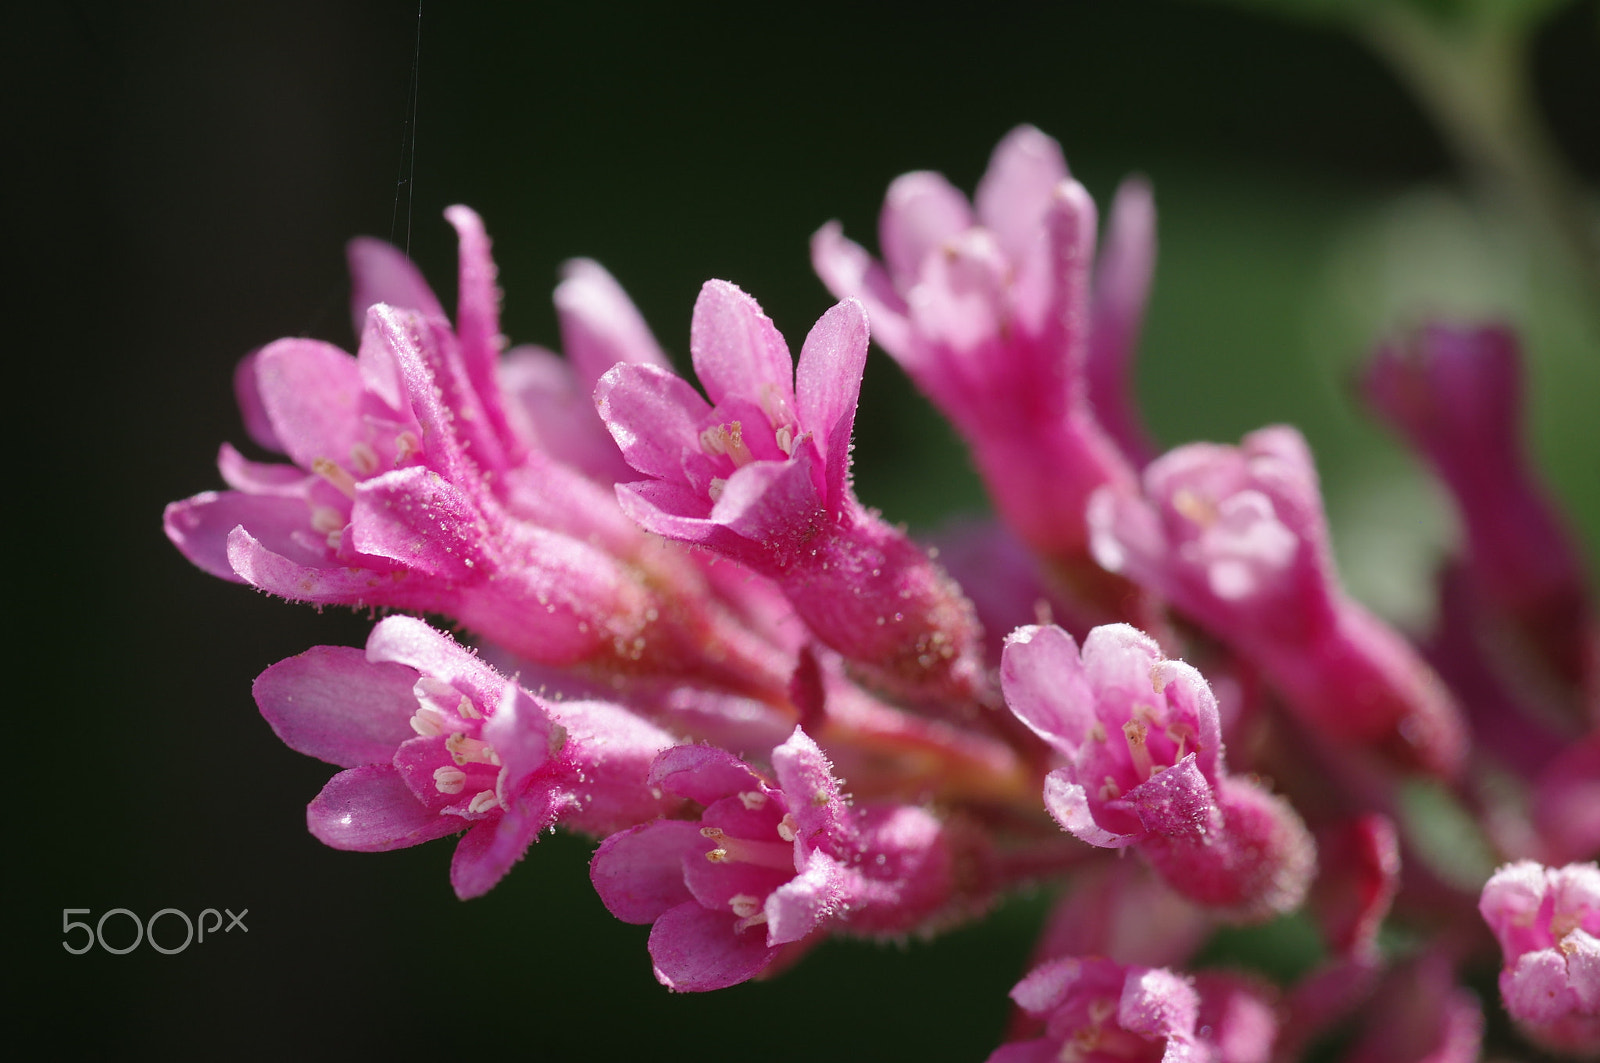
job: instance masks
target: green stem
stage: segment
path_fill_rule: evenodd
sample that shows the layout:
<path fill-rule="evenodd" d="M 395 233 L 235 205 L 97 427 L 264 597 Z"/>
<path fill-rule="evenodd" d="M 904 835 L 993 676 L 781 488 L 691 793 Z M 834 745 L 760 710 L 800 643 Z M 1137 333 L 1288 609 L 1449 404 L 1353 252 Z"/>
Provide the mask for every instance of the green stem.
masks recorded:
<path fill-rule="evenodd" d="M 1379 10 L 1367 24 L 1368 35 L 1412 89 L 1476 180 L 1491 196 L 1508 201 L 1538 234 L 1560 249 L 1575 277 L 1589 292 L 1591 304 L 1600 309 L 1600 217 L 1563 162 L 1533 102 L 1527 67 L 1528 28 L 1492 23 L 1441 25 L 1404 6 L 1392 5 Z"/>

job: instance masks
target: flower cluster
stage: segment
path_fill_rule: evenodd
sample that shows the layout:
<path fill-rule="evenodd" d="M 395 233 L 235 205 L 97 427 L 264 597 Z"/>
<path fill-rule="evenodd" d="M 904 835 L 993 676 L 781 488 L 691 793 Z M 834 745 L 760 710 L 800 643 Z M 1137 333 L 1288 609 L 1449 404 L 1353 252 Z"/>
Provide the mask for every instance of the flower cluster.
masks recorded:
<path fill-rule="evenodd" d="M 1433 325 L 1380 347 L 1361 382 L 1366 400 L 1437 472 L 1460 510 L 1464 548 L 1442 568 L 1438 628 L 1412 642 L 1341 589 L 1310 446 L 1292 427 L 1263 427 L 1236 445 L 1193 443 L 1157 455 L 1131 397 L 1132 359 L 1155 262 L 1153 194 L 1138 178 L 1120 188 L 1098 253 L 1096 207 L 1049 137 L 1025 126 L 1002 140 L 972 202 L 936 173 L 910 173 L 891 184 L 878 232 L 882 263 L 830 223 L 811 242 L 815 269 L 837 298 L 793 353 L 755 298 L 728 281 L 707 281 L 694 308 L 687 352 L 700 388 L 679 375 L 615 280 L 593 261 L 571 262 L 554 296 L 566 355 L 504 344 L 490 243 L 476 214 L 456 206 L 461 292 L 453 321 L 403 254 L 376 240 L 351 243 L 356 354 L 309 339 L 282 339 L 246 356 L 235 379 L 248 436 L 287 463 L 260 462 L 225 444 L 218 465 L 227 486 L 168 506 L 167 536 L 201 570 L 296 601 L 384 610 L 364 649 L 321 646 L 266 668 L 253 687 L 259 710 L 285 744 L 341 768 L 306 810 L 310 832 L 334 848 L 376 852 L 459 834 L 450 879 L 463 899 L 490 890 L 548 828 L 597 838 L 590 877 L 609 912 L 648 931 L 654 972 L 668 989 L 707 992 L 773 973 L 831 934 L 900 939 L 967 921 L 1024 884 L 1060 890 L 996 1062 L 1071 1059 L 1260 1062 L 1291 1059 L 1343 1025 L 1349 1058 L 1471 1060 L 1483 1039 L 1483 1011 L 1461 980 L 1495 961 L 1484 920 L 1503 950 L 1503 1002 L 1528 1039 L 1557 1052 L 1600 1052 L 1600 836 L 1600 631 L 1578 553 L 1519 450 L 1517 345 L 1506 329 Z M 862 373 L 873 341 L 893 356 L 965 438 L 999 517 L 922 543 L 857 499 L 850 468 Z M 1195 966 L 1211 931 L 1298 913 L 1315 929 L 1322 958 L 1286 985 L 1247 971 Z M 1485 884 L 1436 865 L 1428 818 L 1407 811 L 1418 790 L 1453 808 L 1507 865 Z M 476 648 L 430 625 L 423 613 L 450 618 Z"/>

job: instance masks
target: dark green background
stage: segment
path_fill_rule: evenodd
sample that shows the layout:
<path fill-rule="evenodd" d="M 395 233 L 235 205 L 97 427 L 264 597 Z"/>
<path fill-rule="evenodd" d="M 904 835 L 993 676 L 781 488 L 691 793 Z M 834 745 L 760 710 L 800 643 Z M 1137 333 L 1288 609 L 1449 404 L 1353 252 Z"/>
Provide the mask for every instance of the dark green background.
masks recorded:
<path fill-rule="evenodd" d="M 302 808 L 333 769 L 283 749 L 254 712 L 248 684 L 264 666 L 320 642 L 360 644 L 367 618 L 290 606 L 198 574 L 161 536 L 162 504 L 220 483 L 211 464 L 220 441 L 242 442 L 229 379 L 240 354 L 279 335 L 310 334 L 350 345 L 341 248 L 351 234 L 399 235 L 451 305 L 455 257 L 443 206 L 472 204 L 494 235 L 513 340 L 556 343 L 548 295 L 564 257 L 597 257 L 630 289 L 667 348 L 682 356 L 694 293 L 708 276 L 741 283 L 795 341 L 830 301 L 807 267 L 807 236 L 831 217 L 870 245 L 884 186 L 906 169 L 937 168 L 970 189 L 997 138 L 1023 120 L 1053 133 L 1102 205 L 1123 173 L 1141 169 L 1156 183 L 1162 250 L 1139 387 L 1162 442 L 1232 438 L 1272 420 L 1301 423 L 1317 448 L 1351 580 L 1382 607 L 1415 609 L 1430 547 L 1449 527 L 1396 450 L 1347 401 L 1349 367 L 1401 301 L 1384 269 L 1425 281 L 1459 260 L 1449 241 L 1489 223 L 1449 199 L 1456 177 L 1441 141 L 1385 68 L 1354 40 L 1225 8 L 1165 3 L 994 5 L 986 16 L 908 4 L 773 11 L 762 5 L 427 5 L 422 22 L 414 198 L 395 204 L 417 30 L 414 6 L 288 2 L 232 5 L 43 3 L 7 31 L 8 223 L 13 309 L 10 527 L 12 738 L 9 964 L 26 984 L 17 1012 L 63 1047 L 192 1056 L 528 1056 L 539 1058 L 979 1059 L 1000 1040 L 1008 989 L 1020 975 L 1042 899 L 1014 902 L 985 924 L 903 950 L 832 942 L 779 981 L 702 996 L 671 997 L 651 979 L 642 930 L 611 921 L 586 883 L 587 843 L 547 838 L 490 897 L 461 905 L 447 887 L 448 843 L 382 856 L 327 851 L 303 831 Z M 1484 309 L 1520 312 L 1535 341 L 1536 450 L 1596 557 L 1599 346 L 1538 262 L 1508 267 L 1493 256 Z M 921 528 L 983 502 L 959 448 L 885 358 L 873 356 L 858 424 L 858 486 L 863 499 Z M 1600 60 L 1593 3 L 1569 9 L 1537 42 L 1538 92 L 1557 135 L 1592 186 L 1600 172 Z M 63 953 L 60 909 L 249 908 L 248 927 L 176 956 Z M 1377 254 L 1416 215 L 1445 249 Z"/>

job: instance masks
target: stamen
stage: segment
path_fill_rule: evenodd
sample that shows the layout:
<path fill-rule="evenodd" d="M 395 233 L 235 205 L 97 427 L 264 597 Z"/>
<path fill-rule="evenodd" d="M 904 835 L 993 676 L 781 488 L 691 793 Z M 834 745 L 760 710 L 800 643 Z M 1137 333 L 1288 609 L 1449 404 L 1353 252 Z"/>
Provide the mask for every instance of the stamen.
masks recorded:
<path fill-rule="evenodd" d="M 396 450 L 396 464 L 402 463 L 413 456 L 421 453 L 422 449 L 421 441 L 414 432 L 406 430 L 399 433 L 395 438 Z"/>
<path fill-rule="evenodd" d="M 473 705 L 467 697 L 462 696 L 456 708 L 457 715 L 464 719 L 481 719 L 482 715 Z"/>
<path fill-rule="evenodd" d="M 345 496 L 353 500 L 355 496 L 357 482 L 351 474 L 336 463 L 326 458 L 316 458 L 312 464 L 313 471 Z"/>
<path fill-rule="evenodd" d="M 737 795 L 746 810 L 753 811 L 763 808 L 768 803 L 768 798 L 765 793 L 758 791 L 744 791 Z"/>
<path fill-rule="evenodd" d="M 777 826 L 776 831 L 778 835 L 784 842 L 793 843 L 797 836 L 797 821 L 792 813 L 786 813 Z"/>
<path fill-rule="evenodd" d="M 762 842 L 730 837 L 718 827 L 702 827 L 700 834 L 716 843 L 716 847 L 706 853 L 706 859 L 713 863 L 738 862 L 790 871 L 794 870 L 795 858 L 793 849 L 788 845 L 775 842 Z"/>
<path fill-rule="evenodd" d="M 448 722 L 443 714 L 436 709 L 429 706 L 421 706 L 411 718 L 410 725 L 417 734 L 424 737 L 430 737 L 444 734 L 448 729 Z"/>
<path fill-rule="evenodd" d="M 314 505 L 311 511 L 311 525 L 314 531 L 327 535 L 342 530 L 347 521 L 344 515 L 338 510 L 332 507 L 320 505 Z"/>
<path fill-rule="evenodd" d="M 792 426 L 786 424 L 777 428 L 775 435 L 777 445 L 784 454 L 792 457 L 794 450 L 794 430 Z"/>
<path fill-rule="evenodd" d="M 1087 735 L 1089 739 L 1098 743 L 1103 743 L 1107 741 L 1108 735 L 1103 722 L 1095 720 L 1088 729 Z"/>
<path fill-rule="evenodd" d="M 729 899 L 729 905 L 733 912 L 742 919 L 749 919 L 762 911 L 762 900 L 750 894 L 737 894 Z"/>
<path fill-rule="evenodd" d="M 726 479 L 718 477 L 711 480 L 708 486 L 708 494 L 713 503 L 717 502 L 722 495 L 727 483 Z"/>
<path fill-rule="evenodd" d="M 1174 763 L 1183 759 L 1189 751 L 1188 744 L 1190 739 L 1196 737 L 1195 731 L 1191 725 L 1180 722 L 1168 726 L 1165 730 L 1165 735 L 1176 744 L 1176 751 L 1173 757 Z M 1194 751 L 1198 752 L 1199 748 L 1197 743 Z"/>
<path fill-rule="evenodd" d="M 1122 791 L 1111 775 L 1105 775 L 1104 781 L 1097 794 L 1100 800 L 1105 801 L 1115 800 L 1121 796 Z"/>
<path fill-rule="evenodd" d="M 466 778 L 466 774 L 458 768 L 443 766 L 434 771 L 433 776 L 436 788 L 438 792 L 451 795 L 458 794 L 462 791 Z"/>
<path fill-rule="evenodd" d="M 762 384 L 758 391 L 758 402 L 769 423 L 775 430 L 792 423 L 793 417 L 787 399 L 777 385 L 769 381 Z"/>
<path fill-rule="evenodd" d="M 481 740 L 469 737 L 463 731 L 451 734 L 446 743 L 446 749 L 458 766 L 470 763 L 479 763 L 496 766 L 500 766 L 500 759 L 491 746 Z"/>
<path fill-rule="evenodd" d="M 700 442 L 703 450 L 709 455 L 726 455 L 732 460 L 736 468 L 741 467 L 756 459 L 742 438 L 742 423 L 736 420 L 725 424 L 706 429 L 700 435 Z"/>
<path fill-rule="evenodd" d="M 1123 732 L 1134 768 L 1141 780 L 1150 778 L 1154 771 L 1154 764 L 1147 745 L 1149 726 L 1143 719 L 1133 719 L 1123 725 Z"/>
<path fill-rule="evenodd" d="M 370 476 L 378 471 L 380 460 L 378 454 L 371 445 L 363 441 L 358 441 L 351 446 L 350 457 L 352 467 L 363 477 Z"/>
<path fill-rule="evenodd" d="M 481 813 L 499 806 L 499 800 L 493 790 L 484 790 L 475 795 L 468 806 L 468 811 L 472 813 Z"/>
<path fill-rule="evenodd" d="M 1181 488 L 1172 495 L 1172 506 L 1181 516 L 1202 527 L 1209 527 L 1216 519 L 1218 515 L 1217 508 L 1214 502 L 1186 488 Z"/>

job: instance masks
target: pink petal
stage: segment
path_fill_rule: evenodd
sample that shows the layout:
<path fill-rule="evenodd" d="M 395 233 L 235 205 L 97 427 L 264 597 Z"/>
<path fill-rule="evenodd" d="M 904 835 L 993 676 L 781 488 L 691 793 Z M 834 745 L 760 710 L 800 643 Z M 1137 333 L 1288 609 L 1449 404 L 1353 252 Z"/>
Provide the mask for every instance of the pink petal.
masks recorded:
<path fill-rule="evenodd" d="M 481 739 L 493 747 L 502 764 L 501 793 L 504 798 L 519 793 L 530 777 L 551 759 L 552 721 L 543 706 L 513 680 L 507 680 L 496 703 L 494 712 L 483 725 Z"/>
<path fill-rule="evenodd" d="M 1044 802 L 1046 809 L 1064 830 L 1088 844 L 1109 848 L 1122 848 L 1142 840 L 1143 834 L 1127 835 L 1117 834 L 1099 827 L 1094 820 L 1084 787 L 1071 779 L 1070 769 L 1057 769 L 1046 776 L 1044 787 Z"/>
<path fill-rule="evenodd" d="M 746 791 L 767 792 L 768 788 L 760 777 L 744 762 L 726 750 L 710 746 L 682 745 L 665 750 L 656 758 L 648 780 L 668 792 L 708 805 L 722 798 Z"/>
<path fill-rule="evenodd" d="M 824 924 L 842 909 L 849 898 L 848 885 L 853 876 L 837 861 L 818 850 L 812 852 L 802 873 L 768 895 L 764 908 L 767 919 L 767 942 L 774 946 L 798 941 Z"/>
<path fill-rule="evenodd" d="M 485 894 L 504 877 L 514 863 L 521 859 L 543 831 L 551 826 L 571 804 L 570 795 L 552 790 L 538 790 L 513 799 L 510 808 L 500 816 L 478 821 L 459 842 L 453 857 L 450 875 L 452 886 L 458 897 L 465 900 Z"/>
<path fill-rule="evenodd" d="M 420 272 L 400 250 L 386 242 L 371 237 L 357 237 L 346 245 L 347 260 L 352 280 L 351 306 L 353 329 L 358 336 L 363 331 L 369 307 L 379 303 L 416 310 L 425 314 L 444 316 L 444 311 Z"/>
<path fill-rule="evenodd" d="M 310 487 L 317 479 L 294 465 L 279 463 L 264 463 L 251 461 L 229 444 L 225 443 L 219 448 L 218 468 L 225 482 L 236 491 L 257 495 L 276 495 L 303 499 L 307 497 Z"/>
<path fill-rule="evenodd" d="M 333 562 L 303 563 L 272 549 L 241 526 L 233 529 L 227 536 L 227 560 L 233 571 L 247 583 L 290 600 L 336 604 L 402 604 L 394 582 L 386 572 L 346 567 Z"/>
<path fill-rule="evenodd" d="M 307 821 L 310 832 L 325 844 L 342 850 L 372 852 L 404 848 L 460 831 L 465 824 L 457 817 L 435 815 L 417 801 L 396 770 L 391 765 L 371 765 L 348 769 L 334 776 L 307 808 Z"/>
<path fill-rule="evenodd" d="M 758 926 L 739 933 L 733 931 L 735 918 L 731 913 L 711 911 L 692 901 L 667 911 L 655 921 L 648 941 L 657 979 L 671 990 L 682 992 L 711 991 L 743 982 L 757 975 L 771 963 L 777 950 L 768 946 Z"/>
<path fill-rule="evenodd" d="M 879 222 L 879 241 L 885 263 L 900 289 L 904 291 L 917 279 L 929 252 L 974 225 L 972 212 L 965 195 L 951 185 L 942 175 L 927 170 L 900 175 L 889 187 Z"/>
<path fill-rule="evenodd" d="M 1029 625 L 1017 628 L 1007 639 L 1002 653 L 1001 676 L 1002 690 L 1007 706 L 1027 726 L 1064 755 L 1074 756 L 1094 721 L 1094 697 L 1085 678 L 1078 649 L 1069 633 L 1056 626 Z"/>
<path fill-rule="evenodd" d="M 563 351 L 586 390 L 591 390 L 605 372 L 618 363 L 650 365 L 670 372 L 671 366 L 637 309 L 616 280 L 600 264 L 588 259 L 572 259 L 562 266 L 563 279 L 553 297 L 559 319 Z"/>
<path fill-rule="evenodd" d="M 817 533 L 822 504 L 812 472 L 816 465 L 808 452 L 797 447 L 797 457 L 787 461 L 756 461 L 736 470 L 728 479 L 710 514 L 710 520 L 743 539 L 761 545 L 767 551 L 792 564 Z"/>
<path fill-rule="evenodd" d="M 609 912 L 622 921 L 635 924 L 651 923 L 676 906 L 694 902 L 683 878 L 683 859 L 686 852 L 699 852 L 705 842 L 698 823 L 675 820 L 659 820 L 613 834 L 601 843 L 591 862 L 590 876 L 597 893 Z"/>
<path fill-rule="evenodd" d="M 1199 1008 L 1199 999 L 1193 987 L 1184 979 L 1164 969 L 1131 969 L 1128 974 L 1119 1004 L 1118 1022 L 1126 1029 L 1153 1039 L 1180 1036 L 1192 1037 Z"/>
<path fill-rule="evenodd" d="M 995 233 L 1007 255 L 1015 261 L 1023 260 L 1032 242 L 1039 238 L 1039 222 L 1048 206 L 1053 189 L 1070 175 L 1058 142 L 1031 126 L 1021 126 L 1009 133 L 995 148 L 987 169 L 976 189 L 974 198 L 978 216 L 983 225 Z"/>
<path fill-rule="evenodd" d="M 390 662 L 407 666 L 424 675 L 451 685 L 482 708 L 496 705 L 507 681 L 473 652 L 420 619 L 403 616 L 391 616 L 380 620 L 369 635 L 366 645 L 367 660 L 375 663 Z"/>
<path fill-rule="evenodd" d="M 840 503 L 848 467 L 850 441 L 868 349 L 868 325 L 865 311 L 859 301 L 848 299 L 829 309 L 815 324 L 803 344 L 797 368 L 797 399 L 800 424 L 814 435 L 826 461 L 829 504 L 834 507 Z"/>
<path fill-rule="evenodd" d="M 412 690 L 417 678 L 415 671 L 398 665 L 370 663 L 361 649 L 320 645 L 269 667 L 254 682 L 252 691 L 260 711 L 279 738 L 296 751 L 345 767 L 390 763 L 399 744 L 415 736 L 409 722 L 419 706 Z"/>
<path fill-rule="evenodd" d="M 652 365 L 616 365 L 601 377 L 593 395 L 598 413 L 630 465 L 647 475 L 683 483 L 683 456 L 686 448 L 699 449 L 699 425 L 712 410 L 691 386 L 671 371 Z"/>
<path fill-rule="evenodd" d="M 1190 753 L 1175 765 L 1155 774 L 1123 795 L 1118 804 L 1127 804 L 1136 811 L 1145 831 L 1171 838 L 1202 839 L 1221 824 L 1212 787 L 1198 768 L 1195 754 Z"/>
<path fill-rule="evenodd" d="M 886 271 L 861 246 L 843 237 L 841 225 L 831 221 L 816 232 L 811 239 L 811 253 L 813 268 L 829 291 L 837 298 L 855 297 L 861 301 L 869 317 L 874 339 L 898 361 L 913 357 L 906 317 L 907 309 L 903 297 L 895 289 Z"/>
<path fill-rule="evenodd" d="M 488 562 L 481 548 L 485 537 L 479 514 L 470 500 L 431 468 L 411 466 L 358 483 L 351 521 L 352 544 L 363 554 L 392 559 L 416 574 L 451 580 L 464 580 L 487 573 Z"/>
<path fill-rule="evenodd" d="M 285 448 L 275 431 L 262 401 L 257 378 L 255 361 L 259 349 L 246 355 L 236 366 L 233 378 L 233 387 L 247 433 L 253 441 L 268 450 L 278 453 L 286 453 Z"/>
<path fill-rule="evenodd" d="M 308 471 L 319 458 L 342 464 L 349 463 L 352 446 L 360 440 L 362 382 L 355 358 L 332 345 L 313 340 L 290 338 L 271 343 L 255 355 L 255 370 L 262 404 L 276 434 L 295 463 Z"/>
<path fill-rule="evenodd" d="M 1135 352 L 1153 275 L 1156 255 L 1155 212 L 1150 184 L 1141 178 L 1129 178 L 1118 187 L 1110 212 L 1104 246 L 1095 270 L 1089 350 L 1086 366 L 1087 393 L 1096 419 L 1137 465 L 1145 464 L 1155 451 L 1139 417 L 1133 370 Z"/>
<path fill-rule="evenodd" d="M 730 282 L 714 280 L 705 283 L 695 305 L 691 326 L 690 351 L 695 372 L 713 404 L 720 404 L 726 397 L 741 396 L 755 400 L 765 384 L 776 386 L 779 398 L 794 407 L 794 363 L 782 337 L 754 299 Z"/>
<path fill-rule="evenodd" d="M 168 538 L 190 562 L 209 574 L 234 582 L 248 581 L 243 573 L 237 573 L 229 557 L 229 542 L 232 531 L 241 526 L 251 529 L 284 553 L 311 564 L 321 563 L 324 558 L 309 550 L 294 537 L 295 533 L 309 532 L 309 511 L 305 501 L 296 498 L 230 492 L 204 492 L 189 499 L 169 504 L 165 509 L 163 523 Z"/>
<path fill-rule="evenodd" d="M 832 853 L 836 845 L 843 843 L 850 813 L 842 798 L 832 764 L 815 742 L 797 726 L 792 735 L 772 752 L 772 762 L 779 786 L 788 798 L 797 822 L 796 832 L 803 851 L 816 847 Z"/>

